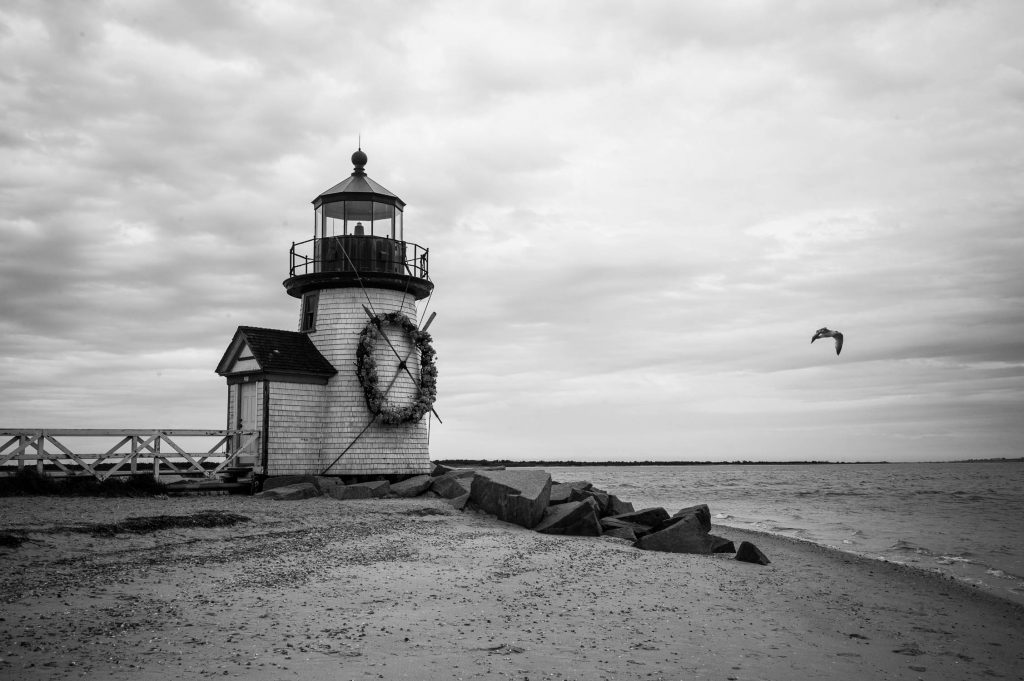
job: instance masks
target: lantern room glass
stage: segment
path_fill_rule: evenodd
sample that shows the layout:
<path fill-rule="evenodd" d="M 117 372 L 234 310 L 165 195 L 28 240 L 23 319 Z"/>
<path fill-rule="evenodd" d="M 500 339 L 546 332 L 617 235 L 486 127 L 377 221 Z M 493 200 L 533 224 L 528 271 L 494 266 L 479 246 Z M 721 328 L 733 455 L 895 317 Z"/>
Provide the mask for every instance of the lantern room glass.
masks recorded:
<path fill-rule="evenodd" d="M 319 238 L 360 235 L 381 237 L 399 240 L 403 240 L 403 214 L 401 209 L 391 204 L 374 201 L 357 201 L 351 200 L 326 203 L 316 209 L 317 230 Z"/>

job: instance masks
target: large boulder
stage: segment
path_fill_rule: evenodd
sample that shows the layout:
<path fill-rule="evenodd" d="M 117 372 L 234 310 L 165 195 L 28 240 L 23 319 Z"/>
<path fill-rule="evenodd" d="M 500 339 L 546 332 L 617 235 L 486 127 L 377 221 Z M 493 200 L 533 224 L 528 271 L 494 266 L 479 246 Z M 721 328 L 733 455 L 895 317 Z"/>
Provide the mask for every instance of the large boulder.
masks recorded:
<path fill-rule="evenodd" d="M 320 492 L 312 482 L 301 482 L 294 484 L 274 487 L 268 490 L 263 491 L 253 496 L 260 498 L 279 500 L 300 500 L 320 496 Z"/>
<path fill-rule="evenodd" d="M 712 541 L 712 553 L 736 553 L 736 548 L 734 542 L 732 541 L 715 535 L 709 534 L 709 537 Z"/>
<path fill-rule="evenodd" d="M 574 481 L 565 483 L 552 483 L 549 501 L 550 505 L 561 504 L 570 501 L 573 490 L 587 490 L 593 485 L 587 481 Z"/>
<path fill-rule="evenodd" d="M 599 518 L 610 514 L 607 512 L 609 500 L 609 494 L 594 488 L 582 490 L 573 490 L 570 496 L 570 501 L 582 501 L 589 498 L 594 500 L 597 505 Z"/>
<path fill-rule="evenodd" d="M 369 499 L 374 497 L 373 492 L 370 488 L 362 485 L 342 485 L 328 488 L 326 492 L 329 497 L 340 500 L 346 500 Z"/>
<path fill-rule="evenodd" d="M 296 475 L 285 475 L 283 476 L 274 476 L 266 478 L 263 482 L 262 491 L 268 491 L 277 488 L 305 483 L 312 484 L 319 489 L 318 482 L 316 476 Z"/>
<path fill-rule="evenodd" d="M 669 519 L 669 513 L 663 508 L 659 507 L 655 507 L 627 513 L 612 515 L 611 518 L 622 520 L 649 528 L 653 527 L 664 521 Z"/>
<path fill-rule="evenodd" d="M 430 490 L 442 498 L 448 499 L 452 499 L 460 497 L 470 492 L 471 481 L 469 478 L 452 473 L 447 473 L 432 479 Z"/>
<path fill-rule="evenodd" d="M 701 504 L 681 509 L 674 514 L 672 518 L 677 518 L 691 515 L 697 517 L 702 526 L 706 532 L 710 532 L 711 528 L 711 516 L 709 508 L 706 504 Z"/>
<path fill-rule="evenodd" d="M 616 528 L 605 530 L 603 536 L 624 539 L 634 543 L 637 541 L 637 537 L 633 529 L 626 527 L 616 527 Z"/>
<path fill-rule="evenodd" d="M 433 481 L 432 477 L 424 474 L 412 477 L 402 481 L 390 485 L 390 489 L 391 493 L 399 497 L 407 498 L 420 496 L 430 488 Z"/>
<path fill-rule="evenodd" d="M 587 501 L 574 501 L 548 507 L 541 522 L 534 529 L 538 532 L 547 534 L 581 536 L 601 536 L 602 530 L 594 504 Z"/>
<path fill-rule="evenodd" d="M 551 478 L 549 474 L 540 470 L 515 469 L 500 471 L 478 471 L 471 484 L 471 499 L 483 510 L 496 516 L 501 520 L 532 529 L 541 521 L 549 501 L 551 485 Z"/>
<path fill-rule="evenodd" d="M 744 540 L 740 545 L 735 557 L 735 560 L 763 565 L 767 565 L 771 562 L 755 545 Z"/>
<path fill-rule="evenodd" d="M 650 529 L 648 526 L 638 524 L 612 517 L 605 517 L 600 519 L 600 523 L 604 531 L 608 533 L 616 529 L 629 529 L 634 535 L 634 537 L 649 533 Z"/>
<path fill-rule="evenodd" d="M 608 515 L 615 516 L 634 512 L 634 508 L 632 503 L 623 501 L 613 494 L 610 494 L 606 511 Z"/>
<path fill-rule="evenodd" d="M 328 476 L 318 476 L 314 478 L 314 483 L 323 494 L 327 494 L 328 490 L 334 487 L 342 486 L 344 483 L 340 477 Z"/>
<path fill-rule="evenodd" d="M 430 475 L 436 477 L 450 473 L 456 474 L 460 477 L 468 477 L 474 475 L 477 470 L 505 470 L 504 466 L 486 466 L 478 469 L 474 468 L 454 467 L 439 463 L 435 463 Z"/>
<path fill-rule="evenodd" d="M 718 543 L 710 537 L 703 527 L 699 519 L 694 515 L 689 515 L 681 518 L 664 529 L 646 535 L 639 538 L 637 545 L 640 549 L 676 553 L 711 554 Z"/>
<path fill-rule="evenodd" d="M 470 493 L 467 492 L 458 496 L 444 500 L 453 508 L 460 511 L 464 510 L 468 503 L 470 498 Z"/>
<path fill-rule="evenodd" d="M 387 496 L 390 491 L 390 483 L 386 480 L 378 480 L 374 481 L 355 483 L 345 487 L 354 488 L 364 487 L 370 490 L 371 497 L 376 498 L 381 498 Z"/>

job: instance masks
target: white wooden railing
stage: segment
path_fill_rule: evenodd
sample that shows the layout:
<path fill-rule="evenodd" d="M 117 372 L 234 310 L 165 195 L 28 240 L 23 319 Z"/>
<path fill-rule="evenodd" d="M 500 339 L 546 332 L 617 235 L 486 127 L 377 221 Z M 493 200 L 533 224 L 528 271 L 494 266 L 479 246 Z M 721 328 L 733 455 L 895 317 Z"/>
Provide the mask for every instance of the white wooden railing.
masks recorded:
<path fill-rule="evenodd" d="M 258 431 L 239 430 L 137 429 L 0 429 L 0 475 L 11 474 L 32 465 L 39 473 L 63 476 L 93 476 L 101 481 L 113 476 L 123 476 L 151 473 L 157 479 L 162 474 L 213 478 L 227 468 L 258 461 L 260 437 Z"/>

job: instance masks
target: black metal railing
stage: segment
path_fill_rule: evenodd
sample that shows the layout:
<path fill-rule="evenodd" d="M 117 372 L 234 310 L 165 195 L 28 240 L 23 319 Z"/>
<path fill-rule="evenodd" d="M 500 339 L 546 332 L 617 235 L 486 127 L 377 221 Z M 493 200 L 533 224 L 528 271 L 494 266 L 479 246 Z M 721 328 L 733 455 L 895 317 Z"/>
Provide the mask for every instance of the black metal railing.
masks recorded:
<path fill-rule="evenodd" d="M 303 242 L 293 243 L 290 252 L 290 277 L 323 272 L 379 273 L 405 275 L 428 280 L 429 250 L 414 243 L 376 236 L 352 235 L 308 239 Z"/>

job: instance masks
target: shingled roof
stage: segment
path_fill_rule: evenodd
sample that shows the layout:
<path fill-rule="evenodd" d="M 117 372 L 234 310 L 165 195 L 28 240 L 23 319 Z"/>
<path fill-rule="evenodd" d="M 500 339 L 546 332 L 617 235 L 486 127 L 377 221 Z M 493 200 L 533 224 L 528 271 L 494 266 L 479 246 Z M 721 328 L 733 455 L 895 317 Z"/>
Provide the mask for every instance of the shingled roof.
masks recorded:
<path fill-rule="evenodd" d="M 243 343 L 250 349 L 261 371 L 268 373 L 293 374 L 301 374 L 315 376 L 332 376 L 338 372 L 323 356 L 306 333 L 246 326 L 240 326 L 217 368 L 217 373 L 223 375 L 227 373 Z"/>

